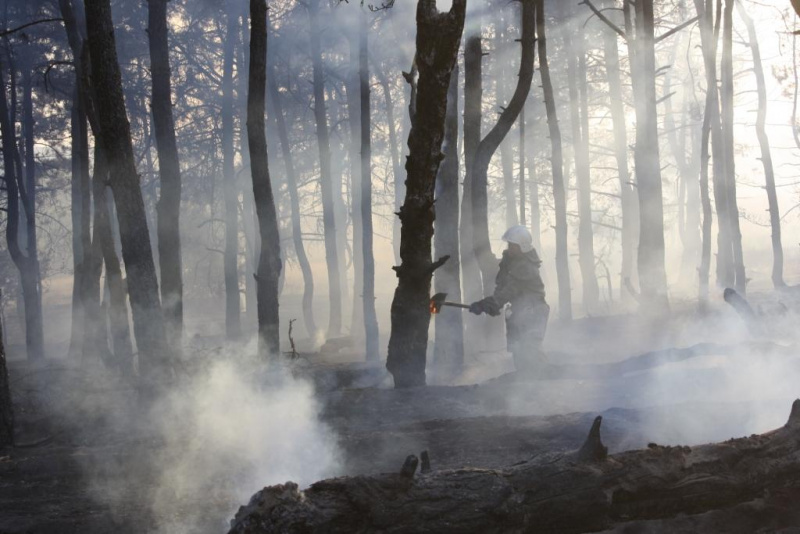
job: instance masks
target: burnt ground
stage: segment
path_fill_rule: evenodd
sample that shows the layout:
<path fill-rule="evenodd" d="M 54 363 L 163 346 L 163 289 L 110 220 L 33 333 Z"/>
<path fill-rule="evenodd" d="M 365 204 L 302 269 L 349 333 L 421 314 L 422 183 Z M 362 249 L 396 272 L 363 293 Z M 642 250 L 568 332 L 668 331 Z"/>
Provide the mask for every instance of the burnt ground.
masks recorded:
<path fill-rule="evenodd" d="M 602 436 L 611 453 L 645 446 L 651 442 L 689 445 L 766 431 L 784 423 L 791 398 L 800 397 L 800 355 L 795 356 L 789 340 L 770 338 L 785 347 L 776 351 L 755 343 L 726 310 L 700 321 L 691 314 L 678 314 L 657 328 L 637 317 L 602 318 L 576 321 L 568 327 L 554 326 L 549 335 L 551 359 L 556 365 L 585 366 L 620 360 L 651 350 L 712 341 L 719 347 L 696 358 L 617 376 L 537 379 L 525 379 L 503 374 L 511 368 L 507 355 L 491 355 L 471 363 L 468 374 L 451 380 L 454 385 L 402 391 L 390 390 L 383 368 L 362 363 L 356 353 L 307 354 L 292 364 L 293 375 L 315 385 L 321 420 L 328 425 L 341 453 L 338 475 L 398 471 L 406 455 L 428 450 L 434 470 L 466 466 L 501 467 L 545 453 L 579 448 L 596 414 L 604 417 Z M 56 359 L 36 368 L 15 360 L 10 369 L 18 419 L 18 448 L 0 451 L 0 533 L 222 532 L 242 498 L 234 492 L 238 471 L 249 467 L 232 463 L 229 472 L 184 497 L 158 492 L 164 453 L 174 454 L 176 443 L 149 424 L 153 399 L 143 398 L 131 384 L 113 376 L 98 364 L 78 365 Z M 632 525 L 624 532 L 670 532 L 679 527 L 688 533 L 700 523 L 684 518 L 677 522 Z M 213 359 L 216 354 L 201 349 L 197 361 Z M 703 524 L 722 524 L 713 517 Z"/>

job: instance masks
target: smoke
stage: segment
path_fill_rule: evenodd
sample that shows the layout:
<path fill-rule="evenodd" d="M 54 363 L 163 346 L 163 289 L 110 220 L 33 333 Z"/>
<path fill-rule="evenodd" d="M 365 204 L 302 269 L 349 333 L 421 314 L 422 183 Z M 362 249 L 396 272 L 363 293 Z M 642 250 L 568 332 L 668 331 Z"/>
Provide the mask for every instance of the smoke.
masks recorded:
<path fill-rule="evenodd" d="M 84 468 L 91 494 L 100 503 L 109 507 L 116 521 L 152 532 L 167 533 L 200 532 L 225 532 L 239 505 L 264 486 L 293 481 L 303 486 L 339 473 L 340 455 L 336 437 L 318 417 L 320 408 L 311 385 L 292 377 L 290 370 L 281 365 L 268 366 L 252 362 L 248 355 L 255 352 L 254 346 L 246 355 L 215 355 L 209 363 L 189 362 L 197 368 L 162 397 L 151 403 L 144 416 L 133 407 L 133 418 L 114 413 L 113 434 L 126 434 L 128 444 L 118 459 L 101 454 L 88 456 Z M 137 519 L 131 517 L 131 507 L 144 507 Z"/>

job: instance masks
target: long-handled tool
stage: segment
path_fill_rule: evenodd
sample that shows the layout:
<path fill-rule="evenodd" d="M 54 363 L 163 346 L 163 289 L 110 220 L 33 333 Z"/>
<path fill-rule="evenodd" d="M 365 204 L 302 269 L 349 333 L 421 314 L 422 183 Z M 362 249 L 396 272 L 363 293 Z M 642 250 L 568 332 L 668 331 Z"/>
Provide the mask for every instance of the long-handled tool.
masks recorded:
<path fill-rule="evenodd" d="M 466 304 L 451 302 L 446 301 L 447 293 L 437 293 L 431 298 L 430 303 L 430 310 L 432 314 L 438 314 L 443 306 L 448 306 L 465 309 L 469 309 L 471 307 Z"/>

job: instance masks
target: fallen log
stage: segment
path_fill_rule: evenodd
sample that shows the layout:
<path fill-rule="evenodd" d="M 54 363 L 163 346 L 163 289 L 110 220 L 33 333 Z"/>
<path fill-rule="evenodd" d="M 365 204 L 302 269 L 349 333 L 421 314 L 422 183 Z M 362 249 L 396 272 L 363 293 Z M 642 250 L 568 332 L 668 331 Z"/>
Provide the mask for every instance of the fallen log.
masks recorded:
<path fill-rule="evenodd" d="M 583 532 L 607 529 L 624 522 L 666 519 L 682 514 L 697 514 L 738 506 L 777 492 L 796 492 L 800 485 L 800 400 L 795 400 L 787 425 L 765 434 L 694 447 L 667 447 L 650 444 L 648 448 L 608 456 L 600 438 L 600 418 L 596 419 L 585 444 L 575 453 L 549 454 L 501 470 L 475 469 L 444 470 L 411 477 L 398 473 L 321 480 L 302 492 L 293 482 L 265 488 L 254 495 L 247 506 L 241 507 L 231 524 L 231 534 L 256 534 L 296 532 L 428 532 L 433 533 L 462 532 Z"/>

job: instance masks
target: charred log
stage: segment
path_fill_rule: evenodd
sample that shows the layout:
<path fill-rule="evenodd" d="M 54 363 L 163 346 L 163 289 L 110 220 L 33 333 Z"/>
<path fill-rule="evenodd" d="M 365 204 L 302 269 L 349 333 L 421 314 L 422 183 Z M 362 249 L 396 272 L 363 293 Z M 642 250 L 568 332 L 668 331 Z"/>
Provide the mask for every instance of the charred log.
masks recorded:
<path fill-rule="evenodd" d="M 293 483 L 269 487 L 255 494 L 248 505 L 240 509 L 232 523 L 231 533 L 306 532 L 364 532 L 390 529 L 394 532 L 493 532 L 526 531 L 569 533 L 602 530 L 623 522 L 671 518 L 679 514 L 696 514 L 744 504 L 773 491 L 797 490 L 800 467 L 800 400 L 795 400 L 787 425 L 768 433 L 695 447 L 667 447 L 650 444 L 647 449 L 626 452 L 606 457 L 599 433 L 600 419 L 596 419 L 585 445 L 574 453 L 541 455 L 530 461 L 500 470 L 470 468 L 441 471 L 411 479 L 398 474 L 338 478 L 317 482 L 303 492 Z"/>

